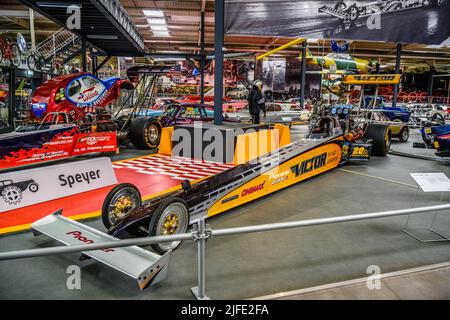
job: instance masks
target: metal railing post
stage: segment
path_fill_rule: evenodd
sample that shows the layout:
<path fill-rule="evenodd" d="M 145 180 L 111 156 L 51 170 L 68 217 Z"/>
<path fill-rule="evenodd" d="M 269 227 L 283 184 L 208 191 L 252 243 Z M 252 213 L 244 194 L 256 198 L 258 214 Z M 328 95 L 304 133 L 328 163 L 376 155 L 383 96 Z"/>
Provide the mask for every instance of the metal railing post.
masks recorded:
<path fill-rule="evenodd" d="M 198 256 L 197 254 L 198 272 L 198 286 L 191 288 L 192 293 L 193 293 L 197 300 L 211 300 L 206 294 L 206 278 L 205 271 L 206 273 L 205 248 L 207 239 L 209 238 L 211 233 L 206 230 L 205 218 L 201 218 L 197 224 L 197 229 L 195 234 L 194 232 L 194 238 L 197 243 L 197 248 Z"/>

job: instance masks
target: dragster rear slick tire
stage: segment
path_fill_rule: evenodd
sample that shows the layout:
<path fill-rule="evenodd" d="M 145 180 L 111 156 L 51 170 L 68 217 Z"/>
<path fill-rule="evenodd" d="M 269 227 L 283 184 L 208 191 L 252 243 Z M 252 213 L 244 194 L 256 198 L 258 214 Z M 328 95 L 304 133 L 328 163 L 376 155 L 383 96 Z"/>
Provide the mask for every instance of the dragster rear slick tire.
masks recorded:
<path fill-rule="evenodd" d="M 373 144 L 372 155 L 377 156 L 385 157 L 387 155 L 390 148 L 392 136 L 389 127 L 385 125 L 375 124 L 369 124 L 367 128 L 365 133 L 364 138 L 373 140 Z"/>
<path fill-rule="evenodd" d="M 160 123 L 156 120 L 145 117 L 138 117 L 133 120 L 130 126 L 129 133 L 129 138 L 132 143 L 136 148 L 141 149 L 154 149 L 158 147 L 160 142 L 161 137 L 162 127 Z"/>

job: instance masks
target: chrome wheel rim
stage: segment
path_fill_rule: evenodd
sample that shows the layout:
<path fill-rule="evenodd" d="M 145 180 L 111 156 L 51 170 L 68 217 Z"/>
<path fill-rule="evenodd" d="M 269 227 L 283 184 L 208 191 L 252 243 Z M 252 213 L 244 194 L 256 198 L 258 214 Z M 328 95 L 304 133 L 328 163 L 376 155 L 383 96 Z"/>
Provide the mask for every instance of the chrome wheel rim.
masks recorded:
<path fill-rule="evenodd" d="M 403 140 L 405 140 L 405 141 L 409 138 L 409 134 L 408 130 L 404 130 L 403 135 Z"/>
<path fill-rule="evenodd" d="M 188 225 L 188 212 L 186 208 L 183 204 L 179 202 L 175 202 L 170 205 L 164 210 L 159 219 L 156 232 L 158 236 L 161 235 L 172 235 L 186 232 Z M 172 241 L 174 242 L 160 243 L 159 246 L 165 251 L 173 249 L 179 245 L 181 241 Z"/>
<path fill-rule="evenodd" d="M 159 135 L 159 131 L 157 126 L 155 125 L 151 125 L 148 129 L 148 137 L 150 142 L 153 143 L 157 142 Z"/>
<path fill-rule="evenodd" d="M 124 218 L 130 211 L 136 209 L 140 205 L 139 200 L 139 196 L 134 189 L 130 188 L 124 188 L 114 195 L 110 203 L 108 213 L 108 220 L 112 226 L 119 220 Z"/>

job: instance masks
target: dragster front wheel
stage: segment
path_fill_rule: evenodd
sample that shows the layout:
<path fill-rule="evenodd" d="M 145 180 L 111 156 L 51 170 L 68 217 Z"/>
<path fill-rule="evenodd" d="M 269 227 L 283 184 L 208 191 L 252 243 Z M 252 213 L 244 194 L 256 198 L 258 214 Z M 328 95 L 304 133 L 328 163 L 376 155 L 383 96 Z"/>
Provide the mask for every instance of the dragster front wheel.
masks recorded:
<path fill-rule="evenodd" d="M 132 210 L 136 209 L 141 205 L 142 201 L 141 195 L 138 189 L 134 185 L 126 183 L 118 185 L 111 190 L 106 197 L 102 207 L 102 221 L 105 227 L 108 229 L 112 226 L 119 220 L 124 217 Z"/>
<path fill-rule="evenodd" d="M 166 236 L 184 233 L 186 233 L 189 225 L 189 215 L 186 202 L 180 198 L 172 197 L 162 202 L 155 211 L 151 219 L 149 228 L 150 232 L 150 236 Z M 152 244 L 151 246 L 157 253 L 164 254 L 170 250 L 176 249 L 181 243 L 181 241 L 175 241 L 171 242 Z"/>

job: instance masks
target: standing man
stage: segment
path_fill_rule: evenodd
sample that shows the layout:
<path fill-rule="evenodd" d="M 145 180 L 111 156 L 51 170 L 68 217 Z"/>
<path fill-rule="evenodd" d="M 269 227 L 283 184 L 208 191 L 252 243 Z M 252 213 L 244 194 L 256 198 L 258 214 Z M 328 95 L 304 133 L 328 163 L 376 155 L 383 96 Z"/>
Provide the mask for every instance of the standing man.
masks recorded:
<path fill-rule="evenodd" d="M 262 83 L 260 80 L 257 80 L 253 83 L 253 87 L 249 95 L 248 100 L 249 109 L 252 119 L 252 123 L 255 124 L 260 124 L 260 118 L 261 110 L 264 114 L 264 119 L 266 116 L 266 111 L 265 102 L 264 98 L 262 94 Z"/>

